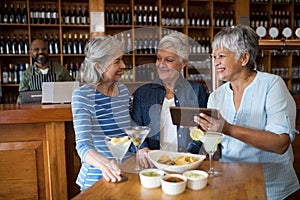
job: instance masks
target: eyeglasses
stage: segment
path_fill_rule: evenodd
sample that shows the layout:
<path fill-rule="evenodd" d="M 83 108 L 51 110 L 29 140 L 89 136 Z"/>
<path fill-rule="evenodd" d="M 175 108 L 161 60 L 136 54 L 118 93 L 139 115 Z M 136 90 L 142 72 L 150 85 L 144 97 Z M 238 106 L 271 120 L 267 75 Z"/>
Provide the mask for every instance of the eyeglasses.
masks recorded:
<path fill-rule="evenodd" d="M 44 51 L 48 49 L 46 47 L 38 48 L 40 47 L 36 47 L 31 50 L 36 52 L 40 50 L 43 51 Z"/>

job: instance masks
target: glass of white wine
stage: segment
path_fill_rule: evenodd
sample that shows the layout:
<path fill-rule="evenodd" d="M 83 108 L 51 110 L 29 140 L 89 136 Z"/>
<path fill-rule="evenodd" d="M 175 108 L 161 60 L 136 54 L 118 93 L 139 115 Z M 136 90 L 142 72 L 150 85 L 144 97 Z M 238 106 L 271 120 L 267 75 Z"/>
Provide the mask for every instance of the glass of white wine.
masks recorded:
<path fill-rule="evenodd" d="M 138 151 L 141 145 L 142 144 L 149 133 L 150 132 L 150 128 L 146 126 L 132 126 L 130 127 L 125 129 L 125 131 L 131 139 L 132 142 L 136 149 L 136 159 L 135 166 L 133 170 L 129 170 L 130 172 L 137 173 L 142 169 L 139 164 L 139 156 Z"/>
<path fill-rule="evenodd" d="M 213 165 L 212 160 L 214 154 L 217 150 L 218 144 L 222 142 L 224 138 L 224 134 L 219 132 L 204 132 L 203 135 L 200 135 L 198 136 L 200 140 L 203 144 L 205 150 L 209 155 L 210 167 L 208 171 L 209 177 L 221 176 L 220 175 L 222 174 L 218 171 L 216 171 Z"/>

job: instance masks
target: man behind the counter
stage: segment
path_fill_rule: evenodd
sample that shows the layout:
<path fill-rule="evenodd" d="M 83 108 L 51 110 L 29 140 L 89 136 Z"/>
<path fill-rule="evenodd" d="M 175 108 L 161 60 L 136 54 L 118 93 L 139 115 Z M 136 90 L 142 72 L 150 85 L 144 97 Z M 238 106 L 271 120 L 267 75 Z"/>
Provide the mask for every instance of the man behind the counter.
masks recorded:
<path fill-rule="evenodd" d="M 43 40 L 37 39 L 31 43 L 30 52 L 33 61 L 33 65 L 26 69 L 20 82 L 19 87 L 19 92 L 21 93 L 24 91 L 42 91 L 42 82 L 52 82 L 69 81 L 73 81 L 72 77 L 69 74 L 68 70 L 63 66 L 57 63 L 52 62 L 49 58 L 48 53 L 48 48 L 46 44 Z M 18 103 L 23 103 L 22 102 L 21 94 L 18 99 Z"/>

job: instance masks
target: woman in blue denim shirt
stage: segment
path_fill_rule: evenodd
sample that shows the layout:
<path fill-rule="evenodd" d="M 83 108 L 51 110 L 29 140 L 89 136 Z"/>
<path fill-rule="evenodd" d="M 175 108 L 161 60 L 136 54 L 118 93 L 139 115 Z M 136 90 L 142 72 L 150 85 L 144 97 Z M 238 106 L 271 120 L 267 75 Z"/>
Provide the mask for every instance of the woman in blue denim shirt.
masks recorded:
<path fill-rule="evenodd" d="M 189 46 L 188 37 L 183 34 L 178 32 L 174 32 L 162 38 L 158 46 L 156 65 L 158 76 L 153 83 L 146 84 L 140 87 L 134 92 L 133 97 L 131 114 L 134 124 L 151 127 L 151 131 L 145 141 L 142 149 L 138 152 L 142 155 L 145 155 L 150 150 L 158 149 L 183 152 L 199 153 L 199 145 L 192 144 L 192 141 L 189 135 L 189 129 L 173 125 L 169 109 L 170 106 L 199 107 L 206 107 L 208 98 L 208 93 L 204 85 L 196 82 L 188 81 L 181 75 L 180 71 L 187 65 L 189 54 Z M 144 167 L 148 167 L 150 163 L 142 156 L 140 156 L 140 164 Z"/>

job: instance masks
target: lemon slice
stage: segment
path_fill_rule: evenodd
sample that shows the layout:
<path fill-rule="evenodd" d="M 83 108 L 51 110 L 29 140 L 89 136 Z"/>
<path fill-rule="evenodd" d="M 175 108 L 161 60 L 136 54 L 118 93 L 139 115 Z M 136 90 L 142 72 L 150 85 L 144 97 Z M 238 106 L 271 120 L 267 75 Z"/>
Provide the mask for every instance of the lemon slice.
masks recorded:
<path fill-rule="evenodd" d="M 193 140 L 198 141 L 200 141 L 200 137 L 204 135 L 203 131 L 197 128 L 192 128 L 190 131 L 190 136 Z"/>
<path fill-rule="evenodd" d="M 113 138 L 111 139 L 111 143 L 114 145 L 121 145 L 129 141 L 128 137 L 126 136 L 118 138 Z"/>

